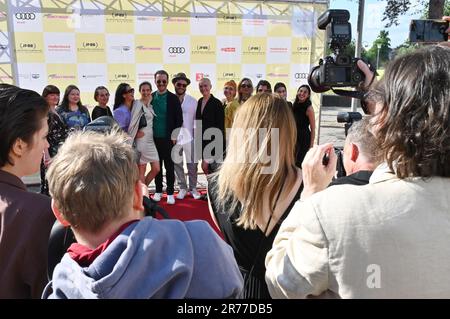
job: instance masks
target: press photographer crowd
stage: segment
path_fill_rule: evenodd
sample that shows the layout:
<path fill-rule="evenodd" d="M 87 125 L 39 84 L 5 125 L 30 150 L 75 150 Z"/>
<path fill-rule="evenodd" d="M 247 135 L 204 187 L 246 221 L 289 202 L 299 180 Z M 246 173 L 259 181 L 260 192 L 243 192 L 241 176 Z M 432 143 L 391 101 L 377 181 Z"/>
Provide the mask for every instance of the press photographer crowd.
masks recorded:
<path fill-rule="evenodd" d="M 411 52 L 398 56 L 388 63 L 381 78 L 371 63 L 342 53 L 352 40 L 348 10 L 328 10 L 318 18 L 318 29 L 326 30 L 327 44 L 332 54 L 321 59 L 309 74 L 308 83 L 299 86 L 293 103 L 287 100 L 286 84 L 279 82 L 274 85 L 262 79 L 255 88 L 250 78 L 225 82 L 221 100 L 211 94 L 211 81 L 205 77 L 199 82 L 200 100 L 185 93 L 191 81 L 182 70 L 171 79 L 164 69 L 154 72 L 155 88 L 147 81 L 138 86 L 140 98 L 135 98 L 135 90 L 127 83 L 120 83 L 115 90 L 112 110 L 109 106 L 109 89 L 99 85 L 93 95 L 98 104 L 91 112 L 80 100 L 80 90 L 74 85 L 67 86 L 60 103 L 60 89 L 48 84 L 41 94 L 9 84 L 0 85 L 0 298 L 48 298 L 52 299 L 105 298 L 121 299 L 326 298 L 450 298 L 450 138 L 450 46 L 448 40 L 450 16 L 441 20 L 412 20 L 409 40 L 423 43 Z M 315 145 L 316 120 L 310 97 L 328 90 L 360 101 L 364 114 L 355 112 L 339 113 L 337 121 L 345 124 L 345 143 L 342 150 L 330 143 Z M 208 202 L 210 214 L 222 237 L 204 220 L 182 221 L 172 218 L 160 204 L 179 205 L 187 196 Z M 40 171 L 41 180 L 40 194 L 28 191 L 21 178 Z M 207 178 L 207 189 L 197 189 L 198 164 Z"/>

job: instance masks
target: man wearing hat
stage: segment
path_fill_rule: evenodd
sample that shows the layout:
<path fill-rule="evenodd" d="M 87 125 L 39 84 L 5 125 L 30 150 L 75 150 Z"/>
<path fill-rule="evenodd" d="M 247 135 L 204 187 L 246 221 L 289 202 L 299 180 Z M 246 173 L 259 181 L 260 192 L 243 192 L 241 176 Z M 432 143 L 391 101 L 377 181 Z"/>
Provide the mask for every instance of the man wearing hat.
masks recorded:
<path fill-rule="evenodd" d="M 186 93 L 187 86 L 192 82 L 186 77 L 185 73 L 178 73 L 172 80 L 175 90 L 175 92 L 180 101 L 183 115 L 183 125 L 178 136 L 176 154 L 180 156 L 174 162 L 175 171 L 180 189 L 176 199 L 183 199 L 186 195 L 188 191 L 186 180 L 184 172 L 183 153 L 185 154 L 189 180 L 189 191 L 194 199 L 200 199 L 201 197 L 196 188 L 197 182 L 198 163 L 195 158 L 194 153 L 194 126 L 196 115 L 197 102 L 195 98 L 187 94 Z"/>

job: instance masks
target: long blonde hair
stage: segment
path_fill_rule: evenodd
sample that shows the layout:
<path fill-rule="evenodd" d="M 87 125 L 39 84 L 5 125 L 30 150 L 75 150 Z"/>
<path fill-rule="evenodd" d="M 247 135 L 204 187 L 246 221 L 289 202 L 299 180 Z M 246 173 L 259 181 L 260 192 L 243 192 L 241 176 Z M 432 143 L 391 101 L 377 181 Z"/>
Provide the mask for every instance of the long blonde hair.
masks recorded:
<path fill-rule="evenodd" d="M 226 158 L 220 169 L 212 178 L 216 178 L 217 186 L 215 190 L 221 211 L 227 210 L 231 213 L 240 207 L 241 213 L 237 224 L 245 229 L 256 229 L 258 221 L 263 221 L 263 203 L 267 196 L 270 204 L 270 213 L 273 214 L 273 206 L 276 197 L 286 183 L 289 173 L 297 174 L 294 154 L 296 138 L 296 126 L 292 112 L 285 101 L 281 98 L 271 94 L 264 93 L 250 97 L 239 109 L 234 120 L 229 139 Z M 295 179 L 290 179 L 286 189 L 292 188 L 295 183 Z M 278 154 L 271 154 L 272 147 L 278 147 Z M 273 134 L 278 130 L 278 140 L 272 140 Z M 268 166 L 275 165 L 270 174 L 266 172 Z M 271 156 L 270 164 L 264 163 L 268 160 L 265 156 Z M 235 159 L 244 159 L 243 163 Z M 271 162 L 275 156 L 275 163 Z M 262 134 L 259 129 L 263 129 Z"/>

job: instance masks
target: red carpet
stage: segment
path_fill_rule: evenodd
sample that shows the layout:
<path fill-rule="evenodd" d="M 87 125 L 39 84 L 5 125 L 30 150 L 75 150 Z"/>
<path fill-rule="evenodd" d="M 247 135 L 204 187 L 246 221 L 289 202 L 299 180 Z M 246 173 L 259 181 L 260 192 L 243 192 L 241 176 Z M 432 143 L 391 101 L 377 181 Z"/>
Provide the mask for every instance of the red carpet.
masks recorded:
<path fill-rule="evenodd" d="M 204 200 L 197 200 L 193 199 L 190 195 L 186 195 L 184 199 L 180 200 L 176 199 L 177 192 L 175 196 L 176 201 L 174 205 L 167 204 L 167 198 L 165 193 L 162 199 L 158 204 L 162 208 L 167 211 L 171 219 L 178 219 L 183 221 L 194 220 L 198 220 L 198 219 L 207 221 L 216 232 L 223 238 L 223 237 L 220 231 L 216 226 L 211 218 L 210 213 L 208 207 L 208 202 Z M 207 191 L 201 191 L 200 194 L 205 194 Z"/>

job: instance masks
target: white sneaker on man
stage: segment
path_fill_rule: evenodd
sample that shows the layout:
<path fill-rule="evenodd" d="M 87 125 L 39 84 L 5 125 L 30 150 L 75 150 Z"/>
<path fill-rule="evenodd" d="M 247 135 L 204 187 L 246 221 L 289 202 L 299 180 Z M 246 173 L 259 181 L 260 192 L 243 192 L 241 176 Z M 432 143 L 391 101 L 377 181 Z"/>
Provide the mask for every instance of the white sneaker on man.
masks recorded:
<path fill-rule="evenodd" d="M 162 193 L 155 193 L 153 196 L 153 200 L 157 202 L 158 202 L 160 201 L 162 197 Z"/>
<path fill-rule="evenodd" d="M 172 205 L 175 204 L 175 200 L 174 195 L 167 195 L 167 204 L 168 204 Z"/>
<path fill-rule="evenodd" d="M 201 198 L 201 194 L 195 189 L 192 189 L 194 190 L 190 190 L 192 191 L 190 192 L 193 198 L 197 200 Z"/>
<path fill-rule="evenodd" d="M 184 199 L 185 195 L 186 197 L 187 191 L 186 189 L 180 189 L 180 190 L 177 195 L 177 199 Z"/>

